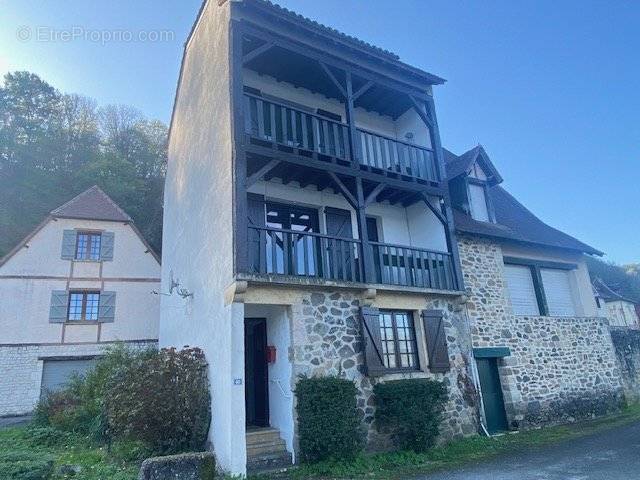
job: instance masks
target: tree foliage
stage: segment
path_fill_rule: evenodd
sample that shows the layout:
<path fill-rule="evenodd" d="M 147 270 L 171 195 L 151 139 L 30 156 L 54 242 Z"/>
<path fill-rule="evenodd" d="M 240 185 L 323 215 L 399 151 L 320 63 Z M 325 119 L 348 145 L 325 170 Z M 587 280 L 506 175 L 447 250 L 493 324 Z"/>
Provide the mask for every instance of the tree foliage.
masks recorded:
<path fill-rule="evenodd" d="M 147 119 L 132 107 L 121 105 L 108 105 L 100 108 L 93 99 L 79 95 L 61 93 L 35 74 L 23 71 L 6 74 L 0 90 L 0 233 L 0 256 L 4 255 L 39 223 L 50 211 L 96 183 L 128 213 L 153 247 L 159 251 L 161 246 L 162 200 L 167 154 L 167 127 L 160 121 Z"/>
<path fill-rule="evenodd" d="M 640 303 L 640 264 L 618 265 L 612 262 L 606 262 L 593 257 L 588 257 L 587 262 L 590 274 L 592 280 L 599 278 L 613 290 L 623 296 Z"/>

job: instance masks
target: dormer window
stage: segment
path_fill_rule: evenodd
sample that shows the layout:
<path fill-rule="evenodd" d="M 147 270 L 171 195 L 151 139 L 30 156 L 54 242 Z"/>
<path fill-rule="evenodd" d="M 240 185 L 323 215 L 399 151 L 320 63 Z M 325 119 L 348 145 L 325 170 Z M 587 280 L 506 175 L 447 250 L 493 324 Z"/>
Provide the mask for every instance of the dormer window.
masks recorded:
<path fill-rule="evenodd" d="M 485 182 L 475 182 L 470 179 L 468 187 L 469 199 L 469 207 L 472 218 L 479 221 L 490 222 L 492 221 L 489 211 L 487 193 L 487 188 Z"/>
<path fill-rule="evenodd" d="M 84 232 L 80 231 L 77 233 L 75 259 L 78 260 L 91 260 L 96 261 L 100 260 L 102 234 L 98 232 Z"/>

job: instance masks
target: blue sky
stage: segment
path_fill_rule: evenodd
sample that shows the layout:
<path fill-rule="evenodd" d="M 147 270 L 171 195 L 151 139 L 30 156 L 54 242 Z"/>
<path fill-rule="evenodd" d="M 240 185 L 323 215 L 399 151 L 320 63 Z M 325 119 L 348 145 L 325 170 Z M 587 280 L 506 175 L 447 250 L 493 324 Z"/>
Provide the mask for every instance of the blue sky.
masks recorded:
<path fill-rule="evenodd" d="M 607 258 L 622 263 L 640 260 L 640 2 L 570 1 L 504 1 L 398 0 L 394 2 L 355 0 L 277 0 L 281 5 L 399 54 L 402 59 L 448 80 L 434 91 L 443 144 L 458 154 L 481 142 L 505 179 L 505 187 L 543 220 L 608 253 Z M 89 2 L 74 0 L 29 1 L 13 2 L 0 0 L 0 73 L 23 68 L 37 73 L 62 91 L 82 93 L 97 99 L 99 103 L 123 103 L 133 105 L 149 116 L 169 121 L 183 45 L 201 0 L 162 1 L 142 0 Z M 157 41 L 110 41 L 105 35 L 118 35 L 117 29 L 133 33 L 168 31 L 168 39 Z M 53 32 L 70 31 L 81 38 L 50 40 Z"/>

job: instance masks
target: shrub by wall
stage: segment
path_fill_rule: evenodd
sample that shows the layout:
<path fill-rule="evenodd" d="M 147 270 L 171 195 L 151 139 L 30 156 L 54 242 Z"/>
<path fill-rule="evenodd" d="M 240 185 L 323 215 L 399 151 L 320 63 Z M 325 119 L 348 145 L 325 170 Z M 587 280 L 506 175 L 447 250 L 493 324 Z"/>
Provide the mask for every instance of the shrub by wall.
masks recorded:
<path fill-rule="evenodd" d="M 301 377 L 297 383 L 295 390 L 297 401 L 298 430 L 301 456 L 304 461 L 313 462 L 330 458 L 351 459 L 361 451 L 363 443 L 363 438 L 360 421 L 357 410 L 356 394 L 357 390 L 354 382 L 336 377 Z"/>
<path fill-rule="evenodd" d="M 423 452 L 433 446 L 439 433 L 439 425 L 442 419 L 442 414 L 447 395 L 446 387 L 440 382 L 426 379 L 410 379 L 379 383 L 374 386 L 374 392 L 376 404 L 375 420 L 377 429 L 390 433 L 396 445 L 400 448 L 419 452 Z"/>
<path fill-rule="evenodd" d="M 155 453 L 166 454 L 200 450 L 204 447 L 210 422 L 210 397 L 207 373 L 207 364 L 203 352 L 196 348 L 180 350 L 164 349 L 140 362 L 136 362 L 117 371 L 116 375 L 110 379 L 105 398 L 107 422 L 110 434 L 118 438 L 128 438 L 140 440 L 152 448 Z"/>

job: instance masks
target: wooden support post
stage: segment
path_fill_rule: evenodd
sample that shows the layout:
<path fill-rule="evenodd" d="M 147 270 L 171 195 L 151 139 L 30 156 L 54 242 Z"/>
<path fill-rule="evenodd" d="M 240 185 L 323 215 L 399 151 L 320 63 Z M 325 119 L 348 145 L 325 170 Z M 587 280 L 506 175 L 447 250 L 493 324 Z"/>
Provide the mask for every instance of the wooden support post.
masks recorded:
<path fill-rule="evenodd" d="M 412 99 L 416 104 L 416 109 L 421 118 L 425 115 L 423 119 L 429 130 L 432 143 L 432 147 L 436 158 L 436 166 L 438 170 L 438 177 L 442 182 L 446 184 L 446 172 L 438 125 L 433 98 L 429 98 L 425 103 L 425 109 L 423 110 L 420 104 Z M 455 274 L 455 285 L 458 290 L 464 290 L 464 283 L 457 240 L 455 233 L 455 229 L 449 189 L 444 187 L 442 197 L 444 204 L 446 223 L 445 227 L 446 233 L 448 250 L 452 256 L 453 267 Z"/>
<path fill-rule="evenodd" d="M 230 64 L 231 100 L 231 123 L 233 143 L 232 152 L 233 186 L 233 259 L 234 273 L 244 273 L 249 271 L 248 252 L 247 201 L 246 182 L 247 166 L 246 153 L 244 149 L 244 134 L 243 81 L 242 71 L 243 67 L 242 42 L 242 30 L 239 22 L 233 20 L 231 24 Z"/>
<path fill-rule="evenodd" d="M 356 197 L 357 205 L 356 210 L 358 230 L 361 242 L 362 256 L 362 262 L 364 282 L 369 283 L 376 283 L 374 263 L 373 260 L 373 250 L 369 242 L 366 220 L 366 201 L 362 184 L 362 179 L 358 176 L 356 179 Z"/>
<path fill-rule="evenodd" d="M 353 89 L 351 73 L 352 72 L 346 71 L 346 92 L 347 94 L 345 104 L 346 115 L 349 131 L 349 139 L 352 167 L 359 169 L 359 152 L 358 137 L 355 122 Z"/>

